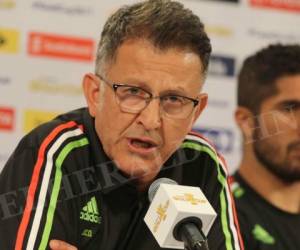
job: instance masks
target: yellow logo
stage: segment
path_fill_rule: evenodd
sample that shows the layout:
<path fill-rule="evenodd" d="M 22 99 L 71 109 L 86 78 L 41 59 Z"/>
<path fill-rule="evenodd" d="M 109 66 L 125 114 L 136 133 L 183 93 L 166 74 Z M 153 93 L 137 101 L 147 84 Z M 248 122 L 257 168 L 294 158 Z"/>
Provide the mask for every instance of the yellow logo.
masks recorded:
<path fill-rule="evenodd" d="M 232 37 L 233 35 L 233 30 L 228 27 L 222 26 L 208 26 L 207 25 L 206 30 L 210 35 L 215 35 L 221 37 Z"/>
<path fill-rule="evenodd" d="M 34 128 L 41 124 L 46 122 L 56 117 L 59 113 L 60 112 L 50 112 L 38 110 L 26 110 L 24 113 L 24 129 L 25 133 L 26 133 L 30 131 Z"/>
<path fill-rule="evenodd" d="M 198 199 L 193 196 L 193 194 L 186 193 L 182 196 L 174 196 L 173 198 L 176 200 L 182 201 L 189 202 L 193 205 L 197 205 L 201 203 L 205 203 L 207 201 L 203 199 Z"/>
<path fill-rule="evenodd" d="M 13 0 L 0 0 L 0 8 L 4 8 L 8 9 L 16 7 L 15 6 L 15 1 Z"/>
<path fill-rule="evenodd" d="M 156 211 L 157 215 L 156 222 L 155 220 L 153 231 L 156 233 L 161 223 L 161 222 L 165 220 L 167 216 L 167 213 L 166 212 L 169 206 L 169 199 L 165 204 L 165 205 L 160 204 L 157 208 Z"/>
<path fill-rule="evenodd" d="M 81 96 L 82 94 L 82 89 L 80 84 L 74 85 L 76 84 L 66 83 L 58 83 L 54 77 L 44 76 L 46 77 L 40 77 L 33 80 L 29 83 L 29 89 L 33 92 L 39 92 L 46 93 L 54 95 L 54 94 L 58 94 L 66 96 Z"/>
<path fill-rule="evenodd" d="M 17 53 L 19 49 L 18 47 L 19 41 L 19 33 L 17 30 L 9 29 L 0 29 L 0 53 Z"/>

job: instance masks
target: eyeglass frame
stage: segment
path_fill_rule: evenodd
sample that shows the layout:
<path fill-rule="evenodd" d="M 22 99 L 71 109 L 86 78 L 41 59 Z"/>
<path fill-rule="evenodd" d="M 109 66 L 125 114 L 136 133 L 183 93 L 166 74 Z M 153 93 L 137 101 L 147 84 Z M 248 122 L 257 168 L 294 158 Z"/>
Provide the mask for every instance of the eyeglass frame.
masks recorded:
<path fill-rule="evenodd" d="M 146 93 L 149 94 L 150 97 L 145 99 L 146 104 L 144 108 L 143 108 L 137 112 L 132 111 L 132 112 L 137 114 L 143 111 L 149 104 L 153 99 L 159 99 L 166 96 L 175 96 L 184 98 L 192 102 L 193 104 L 193 108 L 192 110 L 200 103 L 200 100 L 185 96 L 176 94 L 162 96 L 158 95 L 159 96 L 152 96 L 154 95 L 150 92 L 141 87 L 133 85 L 126 84 L 120 83 L 115 83 L 108 80 L 98 73 L 96 73 L 95 76 L 96 76 L 105 83 L 111 87 L 114 92 L 116 97 L 117 97 L 117 94 L 116 93 L 118 88 L 121 87 L 131 87 L 135 88 L 140 89 Z M 173 116 L 166 112 L 167 116 Z M 187 117 L 193 112 L 191 111 L 191 112 Z M 130 112 L 128 111 L 127 111 L 125 112 Z M 178 118 L 176 119 L 181 119 L 179 118 Z"/>

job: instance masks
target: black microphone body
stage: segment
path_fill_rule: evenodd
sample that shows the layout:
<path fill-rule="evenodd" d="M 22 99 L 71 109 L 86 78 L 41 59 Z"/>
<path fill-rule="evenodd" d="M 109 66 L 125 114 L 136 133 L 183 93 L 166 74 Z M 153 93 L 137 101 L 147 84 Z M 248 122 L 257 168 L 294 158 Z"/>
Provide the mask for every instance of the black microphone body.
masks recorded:
<path fill-rule="evenodd" d="M 179 224 L 175 226 L 173 233 L 175 239 L 179 241 L 183 241 L 186 250 L 209 250 L 207 240 L 205 236 L 202 231 L 202 222 L 199 218 L 195 217 L 188 217 L 177 223 Z"/>

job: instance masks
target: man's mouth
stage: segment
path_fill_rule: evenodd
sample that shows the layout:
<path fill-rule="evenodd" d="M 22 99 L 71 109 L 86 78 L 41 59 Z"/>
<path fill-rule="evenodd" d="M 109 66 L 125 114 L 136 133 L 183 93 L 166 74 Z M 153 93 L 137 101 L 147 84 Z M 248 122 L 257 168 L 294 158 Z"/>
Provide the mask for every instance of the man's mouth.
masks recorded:
<path fill-rule="evenodd" d="M 300 150 L 300 144 L 298 141 L 297 143 L 293 143 L 289 145 L 288 146 L 288 150 L 287 148 L 288 152 L 296 152 L 297 153 L 298 152 L 299 154 Z"/>
<path fill-rule="evenodd" d="M 129 146 L 131 150 L 137 152 L 135 153 L 146 154 L 153 152 L 158 146 L 158 144 L 150 139 L 144 138 L 129 138 Z"/>

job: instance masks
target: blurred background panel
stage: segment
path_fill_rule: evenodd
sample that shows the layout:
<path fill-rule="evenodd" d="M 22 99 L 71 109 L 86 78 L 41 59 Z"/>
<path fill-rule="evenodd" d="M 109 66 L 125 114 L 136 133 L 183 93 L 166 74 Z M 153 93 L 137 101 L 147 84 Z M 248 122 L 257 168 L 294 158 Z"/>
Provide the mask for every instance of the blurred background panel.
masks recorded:
<path fill-rule="evenodd" d="M 110 14 L 121 5 L 136 2 L 132 0 L 111 0 L 107 1 L 91 0 L 86 1 L 72 0 L 28 0 L 24 1 L 10 0 L 0 0 L 0 171 L 13 150 L 22 136 L 40 124 L 54 117 L 59 113 L 74 109 L 85 105 L 81 89 L 81 83 L 84 72 L 94 72 L 94 57 L 101 30 L 105 21 Z M 233 120 L 233 112 L 235 108 L 236 82 L 236 75 L 243 59 L 256 50 L 270 43 L 300 43 L 300 0 L 180 0 L 188 7 L 198 14 L 205 24 L 213 45 L 213 54 L 211 59 L 208 77 L 204 88 L 209 94 L 209 105 L 196 124 L 195 129 L 210 139 L 215 146 L 226 158 L 230 171 L 234 170 L 238 163 L 240 155 L 240 136 Z"/>

